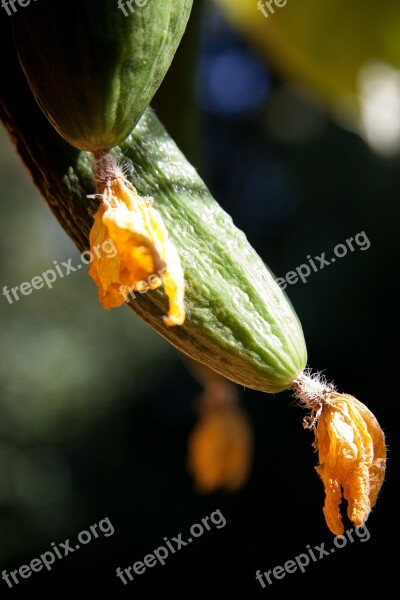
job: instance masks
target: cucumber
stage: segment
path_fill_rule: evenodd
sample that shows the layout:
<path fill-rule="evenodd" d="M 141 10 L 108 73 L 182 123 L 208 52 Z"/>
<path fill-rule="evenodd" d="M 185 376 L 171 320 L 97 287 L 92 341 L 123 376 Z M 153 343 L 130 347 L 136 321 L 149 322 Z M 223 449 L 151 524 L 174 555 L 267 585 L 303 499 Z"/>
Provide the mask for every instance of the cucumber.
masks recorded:
<path fill-rule="evenodd" d="M 165 326 L 161 316 L 167 312 L 168 300 L 163 289 L 139 293 L 129 304 L 137 314 L 182 352 L 241 385 L 269 392 L 278 392 L 289 387 L 306 364 L 306 349 L 301 326 L 290 304 L 259 256 L 251 247 L 244 234 L 235 227 L 231 219 L 216 202 L 195 170 L 184 157 L 152 111 L 148 109 L 126 141 L 111 152 L 126 163 L 129 178 L 141 195 L 155 197 L 154 206 L 162 216 L 170 237 L 180 255 L 185 274 L 185 297 L 186 319 L 183 325 L 176 327 Z M 82 251 L 89 248 L 88 237 L 94 221 L 87 208 L 98 206 L 86 197 L 95 191 L 93 179 L 93 157 L 90 152 L 79 151 L 65 143 L 42 115 L 9 51 L 7 67 L 0 79 L 1 115 L 38 187 L 63 227 Z"/>
<path fill-rule="evenodd" d="M 249 244 L 244 234 L 235 227 L 231 219 L 213 198 L 201 178 L 179 150 L 151 109 L 147 109 L 137 125 L 123 143 L 111 151 L 117 158 L 125 163 L 127 176 L 141 195 L 155 197 L 154 206 L 161 215 L 171 240 L 179 252 L 185 275 L 185 299 L 186 319 L 183 325 L 169 328 L 162 319 L 168 308 L 168 298 L 162 288 L 142 294 L 138 293 L 129 305 L 135 312 L 179 350 L 231 380 L 247 387 L 270 392 L 277 392 L 291 387 L 293 381 L 303 370 L 306 363 L 306 348 L 301 325 L 288 300 L 261 259 Z M 89 152 L 76 150 L 59 136 L 38 108 L 17 62 L 7 47 L 8 40 L 5 35 L 2 47 L 9 57 L 4 73 L 0 75 L 1 115 L 38 187 L 63 227 L 82 251 L 89 248 L 89 235 L 94 220 L 88 209 L 97 210 L 97 204 L 86 197 L 96 191 L 93 176 L 93 155 Z"/>
<path fill-rule="evenodd" d="M 192 0 L 168 0 L 131 3 L 133 13 L 127 3 L 114 0 L 42 0 L 16 12 L 12 18 L 14 37 L 21 65 L 39 105 L 57 131 L 71 144 L 77 148 L 94 152 L 115 146 L 122 142 L 132 130 L 147 107 L 167 72 L 185 29 L 192 5 Z"/>

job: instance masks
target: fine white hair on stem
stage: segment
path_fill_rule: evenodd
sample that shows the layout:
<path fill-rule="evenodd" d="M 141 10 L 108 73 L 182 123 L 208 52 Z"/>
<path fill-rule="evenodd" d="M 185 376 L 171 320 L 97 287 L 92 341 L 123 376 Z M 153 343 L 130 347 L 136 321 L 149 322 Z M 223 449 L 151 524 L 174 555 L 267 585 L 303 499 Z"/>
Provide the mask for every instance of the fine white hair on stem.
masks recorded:
<path fill-rule="evenodd" d="M 94 161 L 95 181 L 97 186 L 104 186 L 117 179 L 125 179 L 124 165 L 119 163 L 118 159 L 107 151 L 101 151 L 94 154 Z"/>
<path fill-rule="evenodd" d="M 328 383 L 325 376 L 320 372 L 312 373 L 311 368 L 306 368 L 294 381 L 292 386 L 295 398 L 300 402 L 300 404 L 311 410 L 311 414 L 303 419 L 303 427 L 309 429 L 314 429 L 322 411 L 323 405 L 329 402 L 331 395 L 337 391 L 333 383 Z"/>

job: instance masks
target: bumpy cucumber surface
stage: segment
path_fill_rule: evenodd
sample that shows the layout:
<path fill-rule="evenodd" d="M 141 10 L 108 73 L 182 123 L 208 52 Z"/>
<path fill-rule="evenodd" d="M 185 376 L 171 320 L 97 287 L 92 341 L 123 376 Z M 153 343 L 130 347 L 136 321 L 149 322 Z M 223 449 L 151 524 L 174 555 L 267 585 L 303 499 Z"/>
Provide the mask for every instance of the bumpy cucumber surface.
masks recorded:
<path fill-rule="evenodd" d="M 12 18 L 15 43 L 21 63 L 37 102 L 58 132 L 70 143 L 78 148 L 93 151 L 110 148 L 123 141 L 132 130 L 147 107 L 167 72 L 185 29 L 192 5 L 192 0 L 150 0 L 142 6 L 132 3 L 133 13 L 125 2 L 120 10 L 117 0 L 40 0 L 17 12 Z"/>

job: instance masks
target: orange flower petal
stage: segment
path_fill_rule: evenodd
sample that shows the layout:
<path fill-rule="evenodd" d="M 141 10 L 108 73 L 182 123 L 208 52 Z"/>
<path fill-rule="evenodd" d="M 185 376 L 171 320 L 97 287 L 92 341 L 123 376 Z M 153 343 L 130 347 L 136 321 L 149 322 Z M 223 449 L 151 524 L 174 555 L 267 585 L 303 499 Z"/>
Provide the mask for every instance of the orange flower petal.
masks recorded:
<path fill-rule="evenodd" d="M 168 234 L 160 214 L 153 208 L 151 200 L 141 197 L 130 183 L 121 177 L 116 177 L 106 183 L 104 192 L 97 195 L 102 201 L 94 219 L 94 224 L 90 234 L 90 245 L 93 257 L 89 273 L 98 286 L 100 300 L 105 308 L 109 308 L 121 306 L 130 292 L 160 287 L 162 283 L 169 300 L 169 313 L 164 319 L 168 326 L 183 324 L 185 318 L 184 303 L 184 275 L 177 250 L 168 238 Z M 102 245 L 105 240 L 112 240 L 117 250 L 115 257 L 98 255 L 93 249 Z M 163 281 L 159 275 L 163 271 Z M 150 283 L 146 282 L 151 277 Z"/>
<path fill-rule="evenodd" d="M 386 450 L 384 435 L 376 419 L 366 406 L 350 395 L 334 393 L 324 404 L 316 429 L 316 446 L 319 452 L 319 465 L 316 469 L 324 483 L 326 495 L 324 513 L 328 527 L 336 535 L 342 535 L 344 530 L 339 507 L 343 496 L 348 502 L 348 516 L 356 526 L 364 525 L 374 504 L 385 476 Z"/>

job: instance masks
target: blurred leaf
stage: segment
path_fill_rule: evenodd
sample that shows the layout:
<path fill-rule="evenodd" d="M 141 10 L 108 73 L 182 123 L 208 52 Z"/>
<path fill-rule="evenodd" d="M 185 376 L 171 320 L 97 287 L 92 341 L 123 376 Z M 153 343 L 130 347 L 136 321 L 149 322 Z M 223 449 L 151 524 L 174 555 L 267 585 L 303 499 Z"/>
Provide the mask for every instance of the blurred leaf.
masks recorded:
<path fill-rule="evenodd" d="M 400 133 L 399 113 L 400 99 L 400 12 L 397 0 L 354 0 L 350 2 L 342 0 L 290 0 L 279 8 L 270 1 L 271 11 L 264 0 L 215 0 L 234 25 L 258 48 L 272 66 L 286 78 L 310 86 L 342 122 L 349 127 L 364 132 L 373 146 L 385 146 L 385 139 L 376 139 L 370 121 L 379 122 L 380 127 L 387 128 L 389 138 L 391 130 L 396 129 L 396 140 L 386 140 L 386 146 L 399 141 Z"/>

